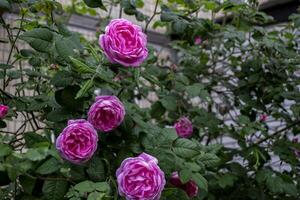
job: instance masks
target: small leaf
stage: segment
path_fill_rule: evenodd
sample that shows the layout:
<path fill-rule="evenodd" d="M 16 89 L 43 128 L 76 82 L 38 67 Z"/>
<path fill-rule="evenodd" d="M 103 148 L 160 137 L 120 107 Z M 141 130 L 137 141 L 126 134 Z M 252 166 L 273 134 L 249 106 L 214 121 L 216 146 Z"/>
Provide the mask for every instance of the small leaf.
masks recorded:
<path fill-rule="evenodd" d="M 184 169 L 180 171 L 179 176 L 180 174 L 180 180 L 183 182 L 181 183 L 186 183 L 187 182 L 191 179 L 192 175 L 191 171 L 188 169 Z"/>
<path fill-rule="evenodd" d="M 98 8 L 98 7 L 106 11 L 107 11 L 104 5 L 103 4 L 102 0 L 84 0 L 85 4 L 90 7 L 93 8 Z"/>
<path fill-rule="evenodd" d="M 208 185 L 207 181 L 202 175 L 198 173 L 194 173 L 192 176 L 192 180 L 195 181 L 195 182 L 198 186 L 200 189 L 204 189 L 206 192 L 208 189 Z"/>
<path fill-rule="evenodd" d="M 10 69 L 14 67 L 15 66 L 11 65 L 2 63 L 0 65 L 0 69 L 3 70 Z M 2 0 L 0 0 L 0 1 L 1 1 Z"/>
<path fill-rule="evenodd" d="M 83 96 L 87 93 L 90 88 L 92 88 L 93 84 L 94 84 L 93 79 L 91 79 L 87 81 L 81 86 L 81 88 L 77 93 L 75 99 L 77 99 Z"/>
<path fill-rule="evenodd" d="M 26 194 L 32 194 L 32 192 L 34 188 L 36 181 L 36 180 L 37 179 L 26 176 L 20 176 L 19 179 L 21 185 L 23 189 Z"/>
<path fill-rule="evenodd" d="M 222 176 L 221 176 L 218 181 L 218 183 L 220 186 L 220 187 L 224 189 L 225 188 L 228 186 L 231 187 L 233 186 L 235 181 L 238 179 L 235 175 L 230 174 L 226 174 Z"/>
<path fill-rule="evenodd" d="M 81 194 L 89 193 L 94 191 L 95 190 L 94 185 L 95 184 L 91 181 L 85 181 L 81 182 L 75 185 L 74 188 L 76 190 Z"/>
<path fill-rule="evenodd" d="M 46 161 L 40 166 L 36 169 L 36 171 L 37 173 L 45 175 L 46 174 L 50 174 L 59 170 L 61 166 L 59 162 L 54 158 L 53 157 L 51 158 Z"/>
<path fill-rule="evenodd" d="M 90 162 L 88 167 L 87 172 L 90 177 L 93 181 L 101 181 L 105 180 L 105 169 L 104 162 L 100 159 L 102 158 L 94 157 Z"/>
<path fill-rule="evenodd" d="M 44 182 L 43 189 L 42 188 L 45 198 L 48 200 L 60 200 L 64 199 L 64 197 L 68 189 L 68 183 L 67 181 L 59 180 L 48 180 Z"/>
<path fill-rule="evenodd" d="M 12 151 L 11 147 L 7 144 L 0 144 L 0 157 L 6 156 L 10 154 Z"/>
<path fill-rule="evenodd" d="M 176 97 L 172 96 L 166 96 L 164 97 L 160 100 L 160 101 L 164 107 L 168 110 L 172 111 L 176 111 L 177 105 L 177 101 Z"/>
<path fill-rule="evenodd" d="M 174 153 L 183 158 L 191 158 L 199 154 L 200 154 L 197 144 L 188 139 L 181 138 L 181 139 L 176 140 L 173 146 L 173 149 Z"/>
<path fill-rule="evenodd" d="M 81 73 L 95 73 L 96 71 L 96 70 L 90 67 L 81 61 L 72 57 L 70 57 L 70 59 L 73 64 L 73 68 L 76 72 Z"/>

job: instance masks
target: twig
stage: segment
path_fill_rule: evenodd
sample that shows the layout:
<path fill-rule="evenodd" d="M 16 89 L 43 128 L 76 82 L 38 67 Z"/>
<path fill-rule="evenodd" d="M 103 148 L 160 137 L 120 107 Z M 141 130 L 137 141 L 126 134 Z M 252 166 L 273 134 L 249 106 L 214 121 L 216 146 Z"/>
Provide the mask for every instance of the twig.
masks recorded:
<path fill-rule="evenodd" d="M 120 4 L 119 17 L 120 18 L 122 18 L 122 8 Z"/>
<path fill-rule="evenodd" d="M 270 139 L 279 134 L 282 132 L 283 132 L 290 129 L 295 126 L 299 124 L 300 124 L 300 120 L 298 121 L 297 121 L 287 126 L 286 127 L 281 129 L 277 131 L 271 135 L 266 136 L 265 138 L 260 140 L 256 143 L 255 144 L 248 147 L 247 149 L 248 149 L 254 146 L 254 145 L 258 145 L 268 140 L 269 139 Z"/>
<path fill-rule="evenodd" d="M 147 33 L 147 30 L 149 25 L 155 16 L 157 13 L 158 15 L 157 10 L 159 2 L 159 0 L 156 0 L 156 2 L 153 14 L 147 22 L 145 26 L 145 28 L 144 32 Z"/>

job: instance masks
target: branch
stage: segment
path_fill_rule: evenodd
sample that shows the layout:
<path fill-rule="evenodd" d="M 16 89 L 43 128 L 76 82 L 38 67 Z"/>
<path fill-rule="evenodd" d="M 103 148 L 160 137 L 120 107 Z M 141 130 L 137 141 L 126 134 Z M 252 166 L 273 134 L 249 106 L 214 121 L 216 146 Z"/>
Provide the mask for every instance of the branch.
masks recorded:
<path fill-rule="evenodd" d="M 269 135 L 264 138 L 260 140 L 256 143 L 255 144 L 248 147 L 247 149 L 248 149 L 256 145 L 258 145 L 272 138 L 285 131 L 290 129 L 299 124 L 300 124 L 300 120 L 297 121 L 289 125 L 284 128 L 281 129 L 277 131 L 271 135 Z"/>
<path fill-rule="evenodd" d="M 156 0 L 156 2 L 153 14 L 147 22 L 145 28 L 144 32 L 147 33 L 147 30 L 149 25 L 155 16 L 157 13 L 158 15 L 157 10 L 159 2 L 159 0 Z"/>

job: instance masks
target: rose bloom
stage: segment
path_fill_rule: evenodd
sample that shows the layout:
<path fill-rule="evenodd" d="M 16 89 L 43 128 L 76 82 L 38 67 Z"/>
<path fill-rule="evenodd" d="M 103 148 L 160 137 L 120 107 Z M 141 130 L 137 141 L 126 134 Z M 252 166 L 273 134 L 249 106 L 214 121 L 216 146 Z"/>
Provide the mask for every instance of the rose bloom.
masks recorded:
<path fill-rule="evenodd" d="M 194 43 L 196 44 L 194 45 L 200 45 L 202 41 L 201 37 L 200 36 L 196 36 L 195 39 Z"/>
<path fill-rule="evenodd" d="M 262 114 L 260 117 L 260 121 L 263 122 L 265 122 L 267 120 L 268 116 L 266 114 Z"/>
<path fill-rule="evenodd" d="M 198 192 L 198 187 L 196 183 L 195 182 L 191 180 L 184 184 L 181 181 L 179 177 L 178 172 L 173 172 L 170 179 L 170 183 L 176 187 L 179 188 L 183 189 L 187 194 L 190 198 L 197 196 Z"/>
<path fill-rule="evenodd" d="M 176 122 L 174 126 L 176 130 L 178 136 L 185 138 L 187 138 L 191 136 L 193 132 L 193 126 L 191 121 L 186 117 L 183 117 L 181 118 Z"/>
<path fill-rule="evenodd" d="M 103 132 L 108 132 L 114 129 L 119 126 L 122 122 L 124 118 L 125 114 L 125 109 L 123 103 L 115 96 L 97 96 L 96 99 L 95 103 L 90 107 L 88 114 L 88 121 L 97 129 Z"/>
<path fill-rule="evenodd" d="M 4 118 L 7 114 L 9 109 L 9 107 L 5 105 L 0 105 L 0 119 Z"/>
<path fill-rule="evenodd" d="M 105 29 L 105 34 L 101 34 L 99 38 L 99 45 L 103 50 L 108 59 L 112 63 L 118 63 L 124 66 L 129 67 L 129 66 L 136 67 L 140 66 L 147 57 L 148 55 L 148 51 L 146 46 L 147 42 L 147 38 L 140 27 L 125 19 L 113 19 Z"/>
<path fill-rule="evenodd" d="M 97 148 L 97 144 L 98 138 L 97 132 L 91 124 L 87 121 L 83 119 L 76 120 L 69 120 L 68 125 L 62 132 L 59 136 L 56 141 L 56 147 L 62 157 L 67 160 L 75 164 L 83 163 L 89 160 L 93 155 Z"/>
<path fill-rule="evenodd" d="M 166 182 L 165 181 L 164 172 L 159 168 L 158 164 L 158 160 L 154 157 L 146 153 L 142 153 L 137 157 L 131 157 L 126 159 L 122 162 L 120 167 L 117 169 L 116 173 L 118 185 L 119 194 L 124 197 L 128 200 L 160 200 L 161 193 L 164 188 Z"/>

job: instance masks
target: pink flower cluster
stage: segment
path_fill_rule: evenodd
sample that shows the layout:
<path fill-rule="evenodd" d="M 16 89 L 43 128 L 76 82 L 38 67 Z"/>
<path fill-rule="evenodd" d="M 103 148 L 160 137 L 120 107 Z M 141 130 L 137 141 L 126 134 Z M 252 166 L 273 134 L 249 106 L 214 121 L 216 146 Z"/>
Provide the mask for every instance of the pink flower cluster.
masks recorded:
<path fill-rule="evenodd" d="M 154 157 L 145 153 L 141 153 L 138 157 L 128 158 L 124 160 L 121 164 L 121 166 L 117 169 L 116 173 L 118 185 L 119 194 L 124 197 L 128 200 L 159 200 L 163 189 L 165 185 L 166 181 L 165 182 L 164 172 L 159 168 L 158 164 L 158 160 Z"/>
<path fill-rule="evenodd" d="M 197 196 L 198 192 L 198 187 L 196 183 L 195 182 L 191 180 L 184 184 L 181 181 L 179 177 L 178 172 L 173 172 L 170 179 L 170 183 L 176 187 L 179 188 L 183 189 L 187 194 L 190 198 Z"/>
<path fill-rule="evenodd" d="M 96 129 L 103 132 L 107 132 L 112 130 L 119 126 L 122 122 L 124 118 L 125 114 L 125 110 L 124 106 L 120 100 L 115 96 L 98 96 L 95 103 L 90 107 L 88 114 L 88 121 L 83 119 L 75 120 L 69 120 L 68 125 L 62 132 L 59 136 L 56 141 L 56 147 L 63 158 L 73 163 L 78 164 L 88 161 L 93 155 L 97 148 L 98 135 Z"/>
<path fill-rule="evenodd" d="M 8 106 L 4 105 L 0 105 L 0 119 L 2 119 L 7 115 L 9 108 Z"/>
<path fill-rule="evenodd" d="M 147 38 L 140 27 L 125 19 L 113 19 L 105 29 L 105 34 L 100 35 L 99 40 L 99 45 L 103 50 L 106 56 L 111 63 L 118 63 L 124 66 L 129 67 L 129 66 L 136 67 L 140 66 L 145 59 L 147 58 L 148 54 L 148 50 L 146 46 L 147 44 Z"/>

